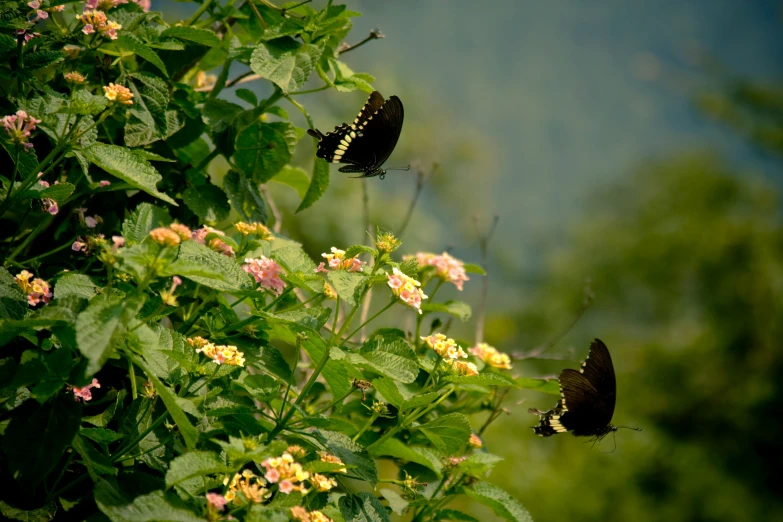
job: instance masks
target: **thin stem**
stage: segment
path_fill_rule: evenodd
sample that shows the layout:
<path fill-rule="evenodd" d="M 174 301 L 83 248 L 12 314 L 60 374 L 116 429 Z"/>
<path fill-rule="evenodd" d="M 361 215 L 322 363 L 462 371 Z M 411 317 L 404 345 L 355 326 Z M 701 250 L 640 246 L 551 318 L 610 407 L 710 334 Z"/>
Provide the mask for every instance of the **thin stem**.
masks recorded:
<path fill-rule="evenodd" d="M 355 443 L 363 433 L 369 429 L 372 424 L 377 420 L 378 414 L 374 412 L 373 413 L 370 418 L 360 430 L 351 440 Z"/>
<path fill-rule="evenodd" d="M 276 426 L 269 435 L 268 440 L 271 440 L 283 430 L 293 414 L 304 399 L 316 381 L 318 377 L 323 370 L 330 358 L 330 352 L 327 346 L 321 359 L 303 388 L 297 399 L 282 419 Z"/>
<path fill-rule="evenodd" d="M 282 214 L 277 207 L 274 202 L 270 195 L 266 185 L 260 185 L 259 188 L 263 195 L 271 212 L 274 219 L 274 224 L 272 229 L 275 234 L 279 234 L 281 232 L 283 220 Z"/>
<path fill-rule="evenodd" d="M 278 417 L 282 418 L 288 398 L 289 394 L 292 384 L 296 377 L 297 367 L 299 362 L 301 350 L 302 350 L 301 341 L 298 340 L 296 348 L 296 354 L 292 372 L 287 385 L 279 412 Z"/>
<path fill-rule="evenodd" d="M 129 367 L 129 374 L 131 383 L 132 393 L 132 399 L 135 400 L 138 396 L 138 391 L 136 377 L 132 361 L 129 357 L 128 361 Z"/>
<path fill-rule="evenodd" d="M 226 88 L 233 87 L 235 85 L 252 81 L 262 78 L 258 75 L 253 73 L 252 70 L 241 74 L 237 77 L 231 80 L 226 83 Z"/>
<path fill-rule="evenodd" d="M 218 148 L 215 148 L 196 166 L 193 168 L 197 171 L 201 171 L 205 169 L 213 159 L 217 157 L 220 153 Z"/>
<path fill-rule="evenodd" d="M 342 54 L 358 48 L 372 40 L 384 38 L 385 36 L 379 31 L 373 29 L 366 38 L 357 43 L 353 45 L 349 45 L 343 49 L 339 50 L 339 54 Z"/>
<path fill-rule="evenodd" d="M 198 19 L 211 5 L 213 0 L 205 0 L 201 5 L 188 20 L 185 21 L 184 25 L 189 26 L 195 23 Z"/>
<path fill-rule="evenodd" d="M 112 463 L 115 463 L 123 459 L 124 455 L 132 448 L 138 444 L 142 440 L 151 432 L 165 421 L 168 416 L 168 412 L 165 412 L 157 419 L 145 430 L 134 439 L 131 443 L 127 444 L 111 458 Z"/>
<path fill-rule="evenodd" d="M 263 308 L 263 311 L 267 311 L 271 310 L 272 307 L 278 303 L 286 296 L 291 292 L 293 287 L 290 286 L 287 288 L 268 305 Z"/>
<path fill-rule="evenodd" d="M 6 262 L 10 262 L 14 260 L 21 252 L 25 250 L 37 235 L 50 224 L 53 219 L 53 216 L 47 215 L 14 251 L 6 258 Z"/>
<path fill-rule="evenodd" d="M 289 96 L 295 96 L 313 93 L 322 91 L 326 90 L 330 88 L 330 85 L 324 85 L 320 87 L 307 90 L 297 91 L 289 94 Z"/>
<path fill-rule="evenodd" d="M 285 95 L 284 98 L 297 108 L 304 116 L 307 121 L 309 129 L 314 129 L 314 125 L 312 120 L 304 107 L 293 99 L 289 95 Z"/>
<path fill-rule="evenodd" d="M 214 379 L 219 370 L 221 365 L 216 363 L 215 362 L 216 366 L 215 369 L 210 377 L 208 378 L 195 389 L 191 391 L 190 392 L 191 395 L 195 395 L 198 391 Z"/>
<path fill-rule="evenodd" d="M 437 372 L 443 360 L 443 358 L 439 356 L 436 362 L 432 372 L 429 375 L 422 389 L 426 389 L 433 378 Z"/>
<path fill-rule="evenodd" d="M 330 339 L 330 344 L 333 344 L 337 337 L 338 332 L 337 325 L 339 314 L 340 308 L 340 304 L 341 300 L 338 296 L 336 303 L 332 327 L 332 335 Z"/>
<path fill-rule="evenodd" d="M 352 386 L 349 391 L 344 394 L 340 397 L 334 400 L 325 406 L 315 411 L 314 416 L 319 414 L 330 409 L 338 404 L 343 402 L 356 388 Z M 295 424 L 305 421 L 303 419 L 294 423 Z"/>
<path fill-rule="evenodd" d="M 208 96 L 210 98 L 216 98 L 217 96 L 225 87 L 230 68 L 233 63 L 233 59 L 228 59 L 224 64 L 213 88 Z"/>
<path fill-rule="evenodd" d="M 369 323 L 388 309 L 395 304 L 396 300 L 397 299 L 393 300 L 381 309 L 368 319 L 352 332 L 346 336 L 345 341 L 347 341 L 353 337 L 356 333 Z"/>

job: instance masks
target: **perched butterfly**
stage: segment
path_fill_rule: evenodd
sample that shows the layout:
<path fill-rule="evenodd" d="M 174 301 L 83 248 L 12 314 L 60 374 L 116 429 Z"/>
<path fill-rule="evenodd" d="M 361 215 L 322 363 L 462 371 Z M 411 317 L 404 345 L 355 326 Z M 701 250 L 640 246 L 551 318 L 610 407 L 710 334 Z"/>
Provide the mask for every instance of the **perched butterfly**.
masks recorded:
<path fill-rule="evenodd" d="M 608 349 L 602 341 L 595 339 L 591 344 L 589 354 L 581 366 L 580 370 L 566 369 L 561 372 L 559 378 L 561 397 L 555 407 L 545 412 L 532 408 L 528 412 L 540 416 L 540 423 L 533 428 L 537 435 L 546 437 L 570 431 L 573 435 L 593 437 L 597 441 L 619 428 L 610 424 L 614 412 L 616 399 L 616 380 L 612 362 Z"/>
<path fill-rule="evenodd" d="M 403 105 L 397 96 L 392 96 L 386 101 L 379 92 L 374 90 L 352 124 L 342 124 L 330 133 L 324 134 L 318 130 L 309 129 L 307 133 L 319 140 L 316 156 L 332 163 L 346 163 L 338 171 L 349 173 L 361 173 L 363 177 L 379 176 L 382 180 L 387 172 L 381 167 L 391 154 L 400 136 L 404 115 Z"/>

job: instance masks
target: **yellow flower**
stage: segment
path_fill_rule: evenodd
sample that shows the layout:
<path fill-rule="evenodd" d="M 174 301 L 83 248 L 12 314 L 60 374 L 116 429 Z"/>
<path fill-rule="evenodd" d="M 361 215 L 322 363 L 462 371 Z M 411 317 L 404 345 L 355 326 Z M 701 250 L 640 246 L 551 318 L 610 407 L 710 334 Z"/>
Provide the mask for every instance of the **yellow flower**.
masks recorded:
<path fill-rule="evenodd" d="M 190 239 L 192 235 L 192 231 L 186 226 L 178 223 L 173 223 L 168 227 L 173 231 L 179 235 L 182 241 Z"/>
<path fill-rule="evenodd" d="M 328 491 L 337 486 L 337 481 L 334 479 L 321 474 L 316 473 L 311 477 L 311 482 L 316 491 L 320 492 L 324 492 Z"/>
<path fill-rule="evenodd" d="M 323 451 L 318 452 L 320 459 L 320 461 L 323 462 L 335 464 L 342 465 L 344 464 L 342 460 L 338 457 Z M 347 469 L 344 467 L 336 471 L 342 473 L 347 473 Z"/>
<path fill-rule="evenodd" d="M 189 344 L 195 348 L 197 353 L 202 353 L 208 357 L 214 362 L 218 364 L 224 364 L 240 366 L 244 366 L 245 360 L 243 352 L 239 352 L 236 346 L 230 345 L 216 345 L 200 337 L 188 338 Z"/>
<path fill-rule="evenodd" d="M 337 300 L 338 296 L 335 290 L 329 283 L 325 283 L 324 286 L 324 294 L 327 299 L 333 300 Z"/>
<path fill-rule="evenodd" d="M 479 374 L 477 367 L 473 363 L 452 359 L 448 361 L 454 369 L 461 375 L 466 376 L 473 376 Z"/>
<path fill-rule="evenodd" d="M 510 369 L 512 368 L 509 356 L 506 354 L 500 352 L 486 343 L 478 343 L 477 345 L 469 350 L 470 353 L 483 361 L 490 366 L 501 369 Z"/>
<path fill-rule="evenodd" d="M 235 224 L 235 228 L 244 236 L 250 235 L 254 235 L 258 237 L 262 240 L 272 241 L 274 238 L 268 228 L 261 223 L 255 222 L 251 223 L 239 222 Z"/>
<path fill-rule="evenodd" d="M 453 339 L 447 338 L 444 334 L 438 333 L 425 337 L 421 337 L 425 344 L 443 358 L 448 359 L 467 358 L 467 354 L 459 347 Z"/>
<path fill-rule="evenodd" d="M 310 522 L 333 522 L 333 520 L 329 518 L 321 512 L 319 511 L 314 511 L 310 512 Z"/>
<path fill-rule="evenodd" d="M 104 86 L 103 88 L 105 96 L 108 100 L 122 104 L 129 105 L 133 104 L 132 98 L 134 97 L 133 93 L 126 87 L 112 83 L 108 86 Z"/>
<path fill-rule="evenodd" d="M 64 77 L 67 82 L 75 84 L 79 84 L 83 83 L 86 79 L 83 75 L 77 72 L 71 72 L 64 74 Z"/>
<path fill-rule="evenodd" d="M 181 241 L 180 235 L 168 228 L 160 227 L 150 231 L 149 236 L 157 243 L 166 246 L 177 246 Z"/>
<path fill-rule="evenodd" d="M 483 442 L 480 437 L 476 434 L 472 433 L 469 440 L 469 445 L 474 448 L 479 448 L 483 447 Z"/>

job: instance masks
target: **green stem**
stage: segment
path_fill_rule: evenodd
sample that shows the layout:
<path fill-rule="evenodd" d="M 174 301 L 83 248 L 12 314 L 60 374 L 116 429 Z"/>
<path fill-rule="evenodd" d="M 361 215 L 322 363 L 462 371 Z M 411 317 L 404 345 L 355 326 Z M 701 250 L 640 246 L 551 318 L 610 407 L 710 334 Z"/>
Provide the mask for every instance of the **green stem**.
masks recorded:
<path fill-rule="evenodd" d="M 198 391 L 214 379 L 220 368 L 219 364 L 215 363 L 216 365 L 215 369 L 210 377 L 208 378 L 194 390 L 193 389 L 190 393 L 191 395 L 195 395 Z"/>
<path fill-rule="evenodd" d="M 429 374 L 428 378 L 423 387 L 423 390 L 426 389 L 433 377 L 437 372 L 437 371 L 443 360 L 443 358 L 439 356 L 433 369 L 433 371 Z"/>
<path fill-rule="evenodd" d="M 313 415 L 314 416 L 324 412 L 330 409 L 338 404 L 343 402 L 356 388 L 352 386 L 349 391 L 344 394 L 340 397 L 335 399 L 331 402 L 325 406 L 316 411 Z M 304 419 L 297 421 L 293 424 L 298 424 L 305 421 Z"/>
<path fill-rule="evenodd" d="M 341 300 L 338 296 L 336 303 L 332 327 L 332 335 L 329 344 L 332 345 L 334 344 L 335 340 L 337 340 L 337 324 L 340 308 L 340 304 Z"/>
<path fill-rule="evenodd" d="M 6 194 L 2 204 L 0 207 L 1 208 L 5 207 L 13 188 L 18 170 L 19 159 L 21 146 L 17 146 L 14 163 L 14 168 Z"/>
<path fill-rule="evenodd" d="M 396 303 L 396 298 L 381 309 L 349 334 L 346 336 L 345 341 L 347 341 L 350 339 L 359 331 L 365 326 L 392 306 Z"/>
<path fill-rule="evenodd" d="M 188 20 L 185 21 L 184 25 L 189 26 L 195 23 L 198 19 L 211 5 L 213 0 L 205 0 L 201 5 Z"/>
<path fill-rule="evenodd" d="M 129 367 L 129 374 L 131 383 L 132 391 L 132 399 L 134 400 L 138 397 L 138 393 L 137 384 L 134 368 L 132 360 L 129 357 L 128 361 Z"/>
<path fill-rule="evenodd" d="M 268 311 L 292 291 L 293 287 L 290 286 L 287 288 L 268 305 L 263 308 L 263 311 Z"/>
<path fill-rule="evenodd" d="M 329 360 L 330 356 L 330 352 L 328 347 L 325 348 L 323 356 L 314 370 L 297 399 L 282 419 L 272 431 L 267 439 L 270 441 L 284 429 L 288 421 L 305 398 Z"/>
<path fill-rule="evenodd" d="M 297 368 L 299 361 L 302 348 L 301 344 L 301 340 L 297 340 L 295 359 L 292 372 L 288 382 L 278 416 L 280 418 L 282 418 L 288 398 L 289 394 L 292 384 L 296 377 Z"/>
<path fill-rule="evenodd" d="M 205 169 L 213 159 L 215 159 L 220 153 L 218 148 L 216 148 L 210 152 L 195 168 L 196 171 L 201 171 Z"/>
<path fill-rule="evenodd" d="M 294 96 L 313 93 L 318 92 L 329 89 L 331 87 L 328 85 L 324 85 L 320 87 L 312 89 L 294 92 L 289 95 L 290 96 Z"/>
<path fill-rule="evenodd" d="M 68 242 L 56 248 L 45 253 L 21 262 L 24 265 L 28 265 L 43 258 L 44 258 L 71 247 L 73 243 L 76 238 L 74 237 Z"/>
<path fill-rule="evenodd" d="M 168 412 L 164 412 L 160 417 L 154 421 L 151 425 L 128 444 L 127 444 L 111 458 L 111 462 L 115 463 L 122 460 L 126 453 L 135 446 L 151 432 L 165 421 L 168 416 Z"/>
<path fill-rule="evenodd" d="M 373 413 L 371 417 L 360 430 L 352 439 L 354 443 L 358 440 L 361 435 L 373 424 L 378 417 L 378 413 Z"/>
<path fill-rule="evenodd" d="M 224 89 L 226 84 L 230 68 L 234 60 L 228 59 L 224 64 L 213 88 L 210 92 L 208 98 L 215 99 L 220 92 Z"/>
<path fill-rule="evenodd" d="M 53 216 L 49 215 L 44 217 L 44 218 L 37 226 L 19 246 L 7 257 L 6 262 L 13 261 L 16 257 L 18 255 L 27 248 L 34 238 L 45 228 L 50 224 L 53 219 Z"/>

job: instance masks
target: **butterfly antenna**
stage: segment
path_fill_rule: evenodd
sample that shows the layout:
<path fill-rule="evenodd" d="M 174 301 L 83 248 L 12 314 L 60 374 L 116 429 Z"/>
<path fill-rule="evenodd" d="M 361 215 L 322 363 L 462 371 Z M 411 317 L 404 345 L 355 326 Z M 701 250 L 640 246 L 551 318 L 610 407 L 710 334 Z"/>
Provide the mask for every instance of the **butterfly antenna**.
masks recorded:
<path fill-rule="evenodd" d="M 642 428 L 636 428 L 624 426 L 617 426 L 618 429 L 622 428 L 631 430 L 636 431 L 643 431 Z"/>
<path fill-rule="evenodd" d="M 405 167 L 397 167 L 387 168 L 386 171 L 394 171 L 392 170 L 401 171 L 409 171 L 410 169 L 410 165 L 409 165 Z"/>

